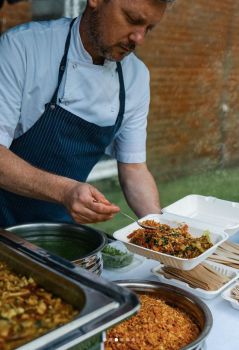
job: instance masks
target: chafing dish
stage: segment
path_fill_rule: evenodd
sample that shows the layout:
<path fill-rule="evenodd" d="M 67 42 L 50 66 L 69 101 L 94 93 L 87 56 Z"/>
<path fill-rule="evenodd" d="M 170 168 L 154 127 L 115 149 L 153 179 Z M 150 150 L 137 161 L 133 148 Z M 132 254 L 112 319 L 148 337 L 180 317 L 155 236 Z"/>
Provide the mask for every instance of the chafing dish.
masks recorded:
<path fill-rule="evenodd" d="M 205 303 L 200 299 L 192 294 L 181 289 L 170 285 L 158 282 L 142 280 L 122 280 L 120 281 L 115 281 L 119 286 L 126 287 L 138 294 L 147 293 L 153 294 L 162 299 L 168 304 L 179 308 L 187 313 L 198 326 L 200 330 L 200 334 L 198 338 L 193 342 L 187 346 L 182 348 L 181 350 L 204 350 L 206 345 L 205 344 L 206 339 L 212 327 L 213 321 L 211 312 Z"/>
<path fill-rule="evenodd" d="M 104 233 L 100 231 L 84 225 L 80 225 L 63 223 L 52 223 L 42 222 L 40 223 L 31 223 L 14 226 L 7 228 L 7 230 L 14 233 L 30 242 L 71 261 L 81 267 L 86 269 L 91 272 L 100 275 L 103 269 L 103 262 L 101 252 L 107 241 L 107 239 Z"/>
<path fill-rule="evenodd" d="M 91 349 L 91 346 L 86 344 L 87 341 L 91 342 L 92 338 L 99 336 L 108 328 L 130 316 L 136 312 L 139 308 L 139 302 L 137 296 L 130 291 L 98 277 L 64 259 L 59 257 L 44 250 L 7 231 L 0 230 L 0 260 L 4 262 L 14 271 L 18 273 L 33 277 L 37 283 L 47 290 L 71 304 L 79 310 L 77 317 L 72 321 L 18 348 L 18 350 L 56 350 L 54 349 L 62 350 L 69 349 L 78 345 L 77 349 Z"/>

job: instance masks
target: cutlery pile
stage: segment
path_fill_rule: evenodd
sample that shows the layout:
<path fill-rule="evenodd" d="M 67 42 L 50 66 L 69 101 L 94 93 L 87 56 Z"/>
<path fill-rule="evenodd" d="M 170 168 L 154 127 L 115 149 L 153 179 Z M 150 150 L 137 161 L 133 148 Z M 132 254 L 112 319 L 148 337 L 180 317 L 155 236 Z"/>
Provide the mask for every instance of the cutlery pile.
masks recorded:
<path fill-rule="evenodd" d="M 226 265 L 234 268 L 239 269 L 239 244 L 234 243 L 229 241 L 225 241 L 227 242 L 222 243 L 217 249 L 214 254 L 213 254 L 207 259 L 214 262 Z"/>
<path fill-rule="evenodd" d="M 161 268 L 161 273 L 164 277 L 176 279 L 185 282 L 194 288 L 198 288 L 209 291 L 214 291 L 219 289 L 230 280 L 230 277 L 226 275 L 226 273 L 223 268 L 219 269 L 213 267 L 206 263 L 202 263 L 193 269 L 188 271 L 178 269 L 173 267 L 165 266 Z"/>

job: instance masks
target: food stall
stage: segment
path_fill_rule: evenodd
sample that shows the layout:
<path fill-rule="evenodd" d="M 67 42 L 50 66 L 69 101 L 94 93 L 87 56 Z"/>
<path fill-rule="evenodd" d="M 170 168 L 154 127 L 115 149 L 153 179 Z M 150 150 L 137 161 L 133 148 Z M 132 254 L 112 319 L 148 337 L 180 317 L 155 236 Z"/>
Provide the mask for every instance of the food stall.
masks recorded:
<path fill-rule="evenodd" d="M 112 241 L 107 244 L 105 235 L 101 232 L 79 225 L 50 224 L 45 223 L 23 225 L 0 231 L 0 261 L 6 263 L 17 272 L 35 280 L 39 285 L 67 302 L 78 310 L 74 319 L 24 344 L 9 348 L 22 350 L 75 349 L 97 350 L 101 349 L 132 349 L 127 344 L 137 347 L 136 339 L 126 335 L 127 343 L 121 343 L 125 323 L 137 319 L 146 304 L 149 311 L 154 311 L 153 325 L 163 318 L 157 304 L 151 304 L 152 299 L 163 301 L 166 314 L 170 312 L 168 307 L 182 311 L 191 320 L 185 327 L 191 332 L 195 327 L 200 330 L 194 339 L 179 349 L 188 350 L 235 350 L 239 348 L 239 338 L 237 334 L 238 322 L 238 301 L 232 298 L 231 291 L 239 282 L 239 204 L 213 198 L 193 195 L 185 198 L 164 209 L 161 215 L 150 215 L 140 220 L 148 223 L 155 220 L 168 228 L 173 229 L 173 236 L 177 237 L 179 229 L 188 230 L 194 235 L 200 237 L 204 234 L 201 244 L 206 244 L 207 249 L 196 256 L 189 259 L 164 253 L 143 247 L 131 242 L 129 238 L 135 230 L 140 231 L 136 222 L 115 232 Z M 77 256 L 77 251 L 72 250 L 73 255 L 64 260 L 64 251 L 69 244 L 84 247 L 83 256 Z M 172 321 L 173 333 L 180 337 L 179 323 Z M 153 346 L 157 333 L 156 329 L 151 335 L 151 349 L 158 349 L 158 345 Z M 206 270 L 200 270 L 199 278 L 194 278 L 194 270 L 202 267 Z M 150 333 L 147 329 L 147 314 L 144 321 L 145 333 Z M 196 249 L 202 249 L 201 245 L 194 241 Z M 57 255 L 52 251 L 53 245 L 57 248 Z M 191 285 L 194 281 L 201 283 L 195 287 Z M 116 249 L 120 251 L 119 255 L 111 253 Z M 166 338 L 168 337 L 167 328 L 163 328 Z M 90 241 L 95 243 L 88 251 Z M 225 255 L 227 248 L 233 251 Z M 206 279 L 208 270 L 211 277 Z M 168 242 L 164 241 L 165 250 Z M 186 254 L 193 254 L 192 249 Z M 110 338 L 113 344 L 108 344 Z M 148 350 L 147 346 L 140 348 Z"/>
<path fill-rule="evenodd" d="M 131 266 L 115 269 L 110 268 L 104 269 L 102 276 L 106 279 L 111 280 L 126 280 L 139 279 L 151 281 L 156 281 L 178 287 L 199 297 L 211 309 L 213 320 L 213 324 L 203 348 L 213 350 L 235 350 L 239 348 L 238 325 L 238 311 L 239 307 L 238 296 L 238 289 L 236 289 L 237 299 L 232 298 L 231 291 L 235 289 L 235 285 L 239 286 L 239 203 L 234 203 L 222 200 L 212 197 L 207 197 L 195 195 L 190 195 L 182 199 L 163 209 L 163 215 L 149 215 L 141 220 L 148 223 L 152 220 L 176 226 L 183 223 L 188 225 L 191 232 L 199 237 L 202 233 L 208 234 L 214 245 L 195 258 L 189 259 L 176 258 L 169 255 L 153 251 L 150 249 L 130 243 L 129 234 L 133 231 L 138 232 L 137 223 L 132 224 L 119 230 L 114 233 L 114 237 L 121 240 L 127 246 L 130 251 L 141 255 L 135 255 L 135 262 L 132 262 Z M 212 290 L 196 286 L 192 287 L 190 283 L 196 281 L 188 280 L 181 280 L 173 275 L 166 275 L 162 272 L 166 265 L 170 265 L 172 271 L 181 272 L 181 276 L 188 277 L 188 273 L 194 270 L 206 262 L 212 270 L 220 274 L 222 281 L 221 285 L 215 286 Z M 209 279 L 205 281 L 210 285 L 213 281 Z M 199 276 L 198 280 L 202 283 L 203 277 Z"/>

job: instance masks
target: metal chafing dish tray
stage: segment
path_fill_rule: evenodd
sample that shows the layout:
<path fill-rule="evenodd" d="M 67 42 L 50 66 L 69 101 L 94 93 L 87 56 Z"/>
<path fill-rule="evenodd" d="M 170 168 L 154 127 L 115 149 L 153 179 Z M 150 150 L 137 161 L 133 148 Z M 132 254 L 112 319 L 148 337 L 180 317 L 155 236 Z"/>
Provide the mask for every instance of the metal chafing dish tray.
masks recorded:
<path fill-rule="evenodd" d="M 49 332 L 44 335 L 17 348 L 19 350 L 55 350 L 53 349 L 62 350 L 69 349 L 78 345 L 77 349 L 90 349 L 84 345 L 86 340 L 100 334 L 110 327 L 130 316 L 136 312 L 140 306 L 139 301 L 135 293 L 98 277 L 62 258 L 50 253 L 43 249 L 38 247 L 11 233 L 0 229 L 0 260 L 6 263 L 14 272 L 33 277 L 37 284 L 49 291 L 58 296 L 78 309 L 79 313 L 76 318 L 68 323 Z M 81 344 L 85 346 L 80 347 Z"/>
<path fill-rule="evenodd" d="M 143 280 L 119 280 L 114 282 L 121 286 L 126 287 L 134 291 L 138 294 L 146 294 L 154 295 L 163 300 L 169 305 L 176 307 L 186 312 L 191 318 L 198 326 L 200 330 L 200 334 L 196 340 L 184 347 L 180 350 L 206 350 L 206 339 L 212 329 L 213 321 L 212 315 L 210 310 L 206 304 L 203 301 L 193 294 L 183 290 L 180 288 L 166 284 L 158 282 Z"/>

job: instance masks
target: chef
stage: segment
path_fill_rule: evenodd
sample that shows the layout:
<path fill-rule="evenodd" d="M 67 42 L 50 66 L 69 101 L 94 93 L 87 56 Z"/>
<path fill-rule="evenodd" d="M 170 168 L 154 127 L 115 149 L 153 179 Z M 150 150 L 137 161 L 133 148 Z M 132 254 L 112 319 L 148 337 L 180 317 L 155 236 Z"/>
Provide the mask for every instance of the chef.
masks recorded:
<path fill-rule="evenodd" d="M 146 129 L 149 104 L 149 74 L 147 68 L 133 53 L 137 45 L 143 44 L 145 37 L 160 21 L 170 0 L 88 0 L 84 14 L 74 19 L 65 18 L 49 21 L 27 23 L 9 30 L 0 39 L 0 228 L 28 222 L 45 221 L 87 223 L 104 221 L 112 218 L 121 209 L 107 200 L 104 195 L 86 181 L 91 170 L 105 153 L 117 159 L 119 179 L 126 200 L 137 216 L 160 212 L 159 198 L 155 182 L 146 165 Z"/>

